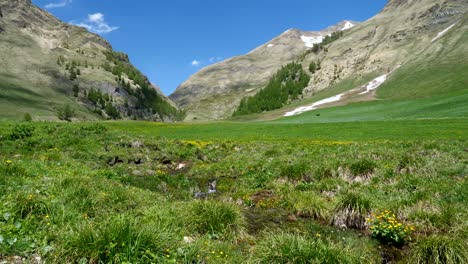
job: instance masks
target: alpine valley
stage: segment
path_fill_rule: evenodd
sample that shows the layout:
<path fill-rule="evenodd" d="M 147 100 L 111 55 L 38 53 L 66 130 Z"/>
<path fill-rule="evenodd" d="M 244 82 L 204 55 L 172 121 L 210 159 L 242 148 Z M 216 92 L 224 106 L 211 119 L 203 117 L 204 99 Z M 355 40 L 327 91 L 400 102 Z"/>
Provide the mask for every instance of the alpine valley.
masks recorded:
<path fill-rule="evenodd" d="M 320 31 L 290 29 L 246 54 L 221 61 L 198 71 L 167 97 L 133 64 L 125 53 L 115 51 L 104 38 L 83 28 L 62 22 L 28 0 L 0 0 L 0 264 L 99 264 L 103 263 L 264 264 L 459 264 L 468 262 L 468 0 L 388 0 L 382 11 L 366 21 L 345 20 Z M 123 27 L 108 39 L 128 49 L 131 56 L 143 55 L 146 60 L 161 51 L 177 67 L 187 56 L 177 43 L 202 54 L 205 48 L 212 54 L 212 39 L 199 38 L 204 44 L 190 43 L 194 36 L 213 36 L 212 31 L 230 34 L 225 25 L 232 25 L 245 33 L 245 27 L 276 23 L 275 12 L 309 23 L 325 18 L 316 15 L 323 7 L 335 13 L 360 11 L 370 18 L 372 9 L 362 10 L 375 1 L 311 0 L 270 1 L 239 0 L 235 1 L 153 1 L 32 0 L 36 3 L 63 7 L 56 14 L 64 19 L 88 13 L 99 5 L 101 11 L 123 17 L 127 28 L 147 42 L 135 41 Z M 260 9 L 246 24 L 238 13 Z M 142 34 L 150 25 L 152 30 L 162 26 L 168 34 Z M 203 27 L 188 15 L 194 14 L 213 28 Z M 291 5 L 296 12 L 285 12 L 285 4 Z M 194 6 L 205 12 L 206 18 L 193 10 Z M 102 13 L 94 13 L 97 20 L 104 21 Z M 239 42 L 228 47 L 215 44 L 224 49 L 234 49 Z M 251 39 L 232 36 L 243 43 Z M 181 33 L 192 22 L 194 27 Z M 304 10 L 305 18 L 295 13 Z M 233 14 L 227 17 L 220 9 Z"/>

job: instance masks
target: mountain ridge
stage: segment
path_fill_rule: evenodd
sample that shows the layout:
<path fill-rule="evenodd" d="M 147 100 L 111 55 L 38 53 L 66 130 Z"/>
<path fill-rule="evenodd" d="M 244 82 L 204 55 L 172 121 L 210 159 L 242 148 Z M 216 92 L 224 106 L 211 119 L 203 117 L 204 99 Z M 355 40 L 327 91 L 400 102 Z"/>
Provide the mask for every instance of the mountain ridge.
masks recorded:
<path fill-rule="evenodd" d="M 179 86 L 175 93 L 169 96 L 178 106 L 187 110 L 187 120 L 203 120 L 220 119 L 229 117 L 237 106 L 242 98 L 253 95 L 262 88 L 279 67 L 295 60 L 299 61 L 306 70 L 311 62 L 321 62 L 321 70 L 312 75 L 309 86 L 304 89 L 304 98 L 309 97 L 342 81 L 351 78 L 358 79 L 367 76 L 375 77 L 383 75 L 398 65 L 416 59 L 418 54 L 431 44 L 430 40 L 439 32 L 462 18 L 466 12 L 467 5 L 461 0 L 446 1 L 442 0 L 429 0 L 409 1 L 391 0 L 381 11 L 371 18 L 344 32 L 343 36 L 317 52 L 312 52 L 305 50 L 291 55 L 290 51 L 301 48 L 301 31 L 295 30 L 284 33 L 272 40 L 258 47 L 251 52 L 217 64 L 201 70 Z M 274 51 L 276 38 L 286 39 L 284 51 L 277 54 L 269 51 Z M 233 61 L 246 60 L 247 67 L 238 67 Z M 285 60 L 268 58 L 271 64 L 265 63 L 265 57 L 286 56 Z M 463 32 L 456 25 L 453 30 Z M 365 77 L 358 85 L 365 85 Z M 263 52 L 263 57 L 254 55 Z M 226 69 L 226 64 L 230 64 L 231 69 Z"/>
<path fill-rule="evenodd" d="M 161 91 L 158 86 L 149 82 L 148 78 L 132 65 L 127 54 L 115 52 L 109 42 L 100 36 L 81 27 L 64 23 L 46 11 L 36 6 L 29 0 L 12 1 L 0 0 L 0 56 L 1 60 L 0 81 L 4 91 L 0 95 L 0 100 L 10 112 L 14 109 L 14 100 L 24 106 L 16 113 L 7 113 L 8 115 L 21 116 L 21 112 L 31 112 L 39 119 L 54 119 L 59 107 L 66 104 L 73 106 L 78 112 L 77 118 L 82 119 L 110 118 L 109 113 L 113 113 L 114 117 L 129 119 L 140 119 L 160 121 L 169 121 L 179 118 L 181 113 L 176 107 Z M 93 90 L 98 92 L 97 96 L 107 99 L 103 101 L 89 100 L 88 93 Z M 72 89 L 79 89 L 77 94 Z"/>
<path fill-rule="evenodd" d="M 266 84 L 271 75 L 279 69 L 282 65 L 292 61 L 302 54 L 307 50 L 307 43 L 311 43 L 300 37 L 311 38 L 324 37 L 334 32 L 341 30 L 348 23 L 358 23 L 350 20 L 345 20 L 320 31 L 304 31 L 297 29 L 289 29 L 266 43 L 259 46 L 253 49 L 246 54 L 229 58 L 221 62 L 205 67 L 193 75 L 176 89 L 177 90 L 168 97 L 172 100 L 181 108 L 187 107 L 195 98 L 200 100 L 199 107 L 205 107 L 211 103 L 204 99 L 214 96 L 221 96 L 230 90 L 234 91 L 236 97 L 233 101 L 224 99 L 223 104 L 228 104 L 228 109 L 233 109 L 240 101 L 244 94 L 251 95 L 261 87 Z M 206 82 L 214 84 L 203 87 L 206 91 L 202 91 L 199 86 L 191 84 L 190 80 L 199 76 Z M 229 115 L 222 109 L 216 108 L 213 113 L 215 117 L 225 117 Z M 187 120 L 191 120 L 200 118 L 191 112 L 189 107 Z M 213 72 L 217 75 L 217 69 L 222 72 L 220 76 L 214 76 Z M 201 119 L 205 119 L 202 115 Z"/>

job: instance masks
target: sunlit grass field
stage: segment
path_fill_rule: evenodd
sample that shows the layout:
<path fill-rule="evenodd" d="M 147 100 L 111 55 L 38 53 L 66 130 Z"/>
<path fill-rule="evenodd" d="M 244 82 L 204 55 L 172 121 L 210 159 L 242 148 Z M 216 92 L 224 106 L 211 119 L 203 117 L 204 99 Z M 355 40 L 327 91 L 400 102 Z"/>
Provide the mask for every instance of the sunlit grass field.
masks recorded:
<path fill-rule="evenodd" d="M 378 263 L 385 261 L 406 263 L 464 263 L 467 259 L 467 161 L 468 123 L 466 119 L 440 119 L 312 124 L 249 123 L 163 124 L 144 122 L 64 123 L 1 121 L 0 130 L 0 260 L 13 261 L 16 257 L 31 261 L 38 258 L 49 263 Z"/>

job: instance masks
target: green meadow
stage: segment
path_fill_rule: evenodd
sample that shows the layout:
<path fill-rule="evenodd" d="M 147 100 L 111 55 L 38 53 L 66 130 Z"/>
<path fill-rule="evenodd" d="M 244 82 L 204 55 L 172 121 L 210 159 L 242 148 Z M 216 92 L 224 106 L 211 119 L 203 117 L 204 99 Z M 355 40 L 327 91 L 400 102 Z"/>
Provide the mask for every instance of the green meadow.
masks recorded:
<path fill-rule="evenodd" d="M 234 122 L 165 124 L 145 122 L 62 123 L 56 122 L 23 122 L 1 121 L 0 131 L 0 260 L 12 261 L 18 258 L 32 262 L 40 259 L 46 263 L 382 263 L 389 260 L 395 263 L 464 263 L 467 259 L 468 173 L 468 120 L 464 118 L 425 119 L 334 123 L 299 123 L 294 117 L 289 123 L 282 120 L 265 123 L 238 123 Z"/>

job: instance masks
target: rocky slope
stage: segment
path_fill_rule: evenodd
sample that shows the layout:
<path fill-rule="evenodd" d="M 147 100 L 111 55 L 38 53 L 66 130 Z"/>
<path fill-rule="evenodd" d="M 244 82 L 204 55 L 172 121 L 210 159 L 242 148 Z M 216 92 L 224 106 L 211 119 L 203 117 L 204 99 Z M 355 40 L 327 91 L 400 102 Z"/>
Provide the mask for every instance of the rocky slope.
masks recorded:
<path fill-rule="evenodd" d="M 179 113 L 174 105 L 132 65 L 125 54 L 114 52 L 110 44 L 98 35 L 89 32 L 85 29 L 64 23 L 45 11 L 33 5 L 30 0 L 0 0 L 0 116 L 17 117 L 28 111 L 37 119 L 54 119 L 59 108 L 67 104 L 76 110 L 78 118 L 86 119 L 107 118 L 131 118 L 153 120 L 173 120 Z M 95 96 L 89 100 L 90 90 Z"/>
<path fill-rule="evenodd" d="M 390 0 L 381 12 L 367 21 L 350 27 L 344 23 L 320 33 L 304 32 L 297 30 L 289 30 L 278 37 L 243 56 L 236 57 L 203 69 L 181 85 L 170 97 L 181 107 L 188 110 L 187 119 L 216 119 L 229 117 L 237 106 L 241 98 L 256 93 L 279 67 L 294 60 L 299 60 L 306 70 L 311 62 L 321 61 L 321 70 L 313 74 L 309 85 L 305 90 L 305 97 L 313 96 L 317 92 L 338 84 L 345 80 L 361 78 L 363 84 L 373 78 L 387 73 L 399 65 L 404 65 L 417 60 L 422 64 L 434 53 L 427 50 L 437 51 L 438 44 L 433 42 L 434 38 L 445 29 L 458 32 L 459 39 L 466 31 L 466 15 L 468 5 L 465 0 Z M 322 35 L 345 28 L 343 36 L 318 52 L 305 52 L 311 47 L 313 42 L 319 42 Z M 458 46 L 454 46 L 462 56 L 459 61 L 461 64 L 468 53 L 463 53 Z M 450 45 L 455 45 L 456 40 Z"/>

